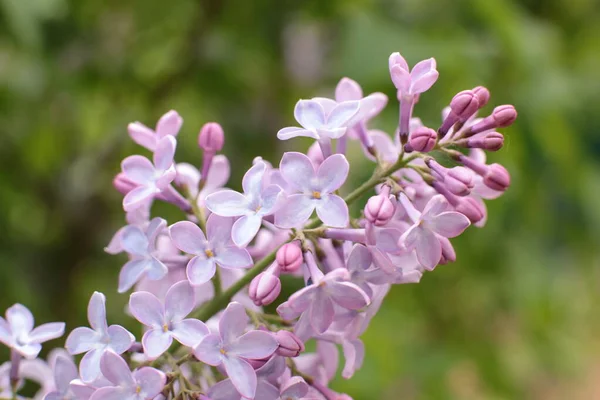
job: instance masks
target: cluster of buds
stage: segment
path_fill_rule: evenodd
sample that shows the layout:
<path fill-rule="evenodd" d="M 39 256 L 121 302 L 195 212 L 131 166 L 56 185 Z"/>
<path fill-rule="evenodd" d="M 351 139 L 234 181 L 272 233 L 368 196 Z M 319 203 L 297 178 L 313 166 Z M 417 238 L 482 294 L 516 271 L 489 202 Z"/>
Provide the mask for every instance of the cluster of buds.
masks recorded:
<path fill-rule="evenodd" d="M 204 155 L 201 167 L 174 161 L 182 118 L 173 110 L 162 116 L 153 130 L 136 121 L 127 128 L 132 139 L 151 153 L 151 159 L 141 155 L 126 157 L 113 184 L 122 194 L 127 224 L 116 233 L 105 250 L 112 254 L 126 253 L 128 259 L 121 269 L 116 288 L 119 293 L 131 292 L 127 311 L 144 329 L 140 340 L 120 325 L 107 325 L 104 294 L 95 292 L 88 305 L 89 327 L 77 327 L 67 336 L 65 350 L 51 353 L 47 361 L 37 359 L 42 343 L 65 333 L 63 323 L 46 324 L 34 329 L 33 316 L 23 305 L 14 305 L 0 321 L 0 341 L 11 349 L 11 360 L 0 367 L 0 397 L 16 398 L 25 380 L 36 380 L 41 387 L 37 398 L 81 400 L 200 399 L 206 400 L 351 399 L 327 386 L 338 371 L 338 345 L 344 354 L 342 376 L 348 380 L 362 365 L 366 350 L 361 338 L 392 285 L 419 282 L 425 273 L 457 259 L 450 239 L 462 234 L 470 225 L 483 226 L 488 216 L 483 200 L 499 197 L 510 185 L 509 173 L 499 164 L 486 164 L 484 151 L 500 150 L 504 137 L 495 130 L 512 124 L 517 115 L 512 105 L 497 106 L 488 117 L 476 116 L 491 98 L 487 89 L 480 87 L 458 93 L 450 102 L 437 129 L 426 126 L 412 114 L 420 96 L 438 80 L 435 59 L 421 61 L 411 69 L 399 52 L 389 58 L 390 75 L 399 99 L 399 124 L 394 136 L 367 126 L 389 101 L 381 92 L 364 96 L 360 85 L 347 77 L 339 81 L 334 98 L 299 100 L 293 112 L 299 126 L 282 128 L 276 136 L 283 141 L 302 136 L 314 139 L 314 144 L 305 152 L 286 152 L 277 165 L 257 157 L 241 181 L 242 192 L 224 188 L 229 179 L 230 163 L 220 152 L 226 136 L 218 123 L 208 123 L 201 128 L 197 142 Z M 346 187 L 351 168 L 344 152 L 354 142 L 363 149 L 366 159 L 375 163 L 373 176 L 353 189 Z M 168 202 L 182 210 L 181 220 L 170 224 L 160 217 L 149 218 L 154 201 Z M 287 298 L 282 298 L 282 274 L 304 281 L 304 286 Z M 351 215 L 348 205 L 372 193 L 360 215 Z M 315 352 L 306 353 L 306 342 L 316 341 Z M 262 308 L 270 305 L 277 309 L 273 314 Z M 84 354 L 77 366 L 73 356 Z"/>

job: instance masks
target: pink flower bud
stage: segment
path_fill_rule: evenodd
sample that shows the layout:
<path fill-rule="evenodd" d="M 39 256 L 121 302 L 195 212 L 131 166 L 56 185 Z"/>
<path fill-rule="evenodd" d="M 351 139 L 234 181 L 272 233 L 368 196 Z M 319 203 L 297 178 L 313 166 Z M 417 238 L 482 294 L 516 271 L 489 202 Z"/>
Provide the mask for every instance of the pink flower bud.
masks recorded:
<path fill-rule="evenodd" d="M 198 137 L 198 141 L 199 147 L 206 151 L 206 152 L 215 153 L 219 151 L 223 148 L 224 142 L 224 133 L 222 128 L 219 123 L 211 122 L 205 124 L 201 129 Z"/>
<path fill-rule="evenodd" d="M 505 191 L 510 185 L 510 175 L 506 169 L 500 164 L 495 163 L 488 166 L 488 171 L 483 180 L 484 184 L 490 188 L 494 190 L 501 191 Z"/>
<path fill-rule="evenodd" d="M 369 222 L 377 226 L 382 226 L 391 220 L 395 212 L 395 205 L 386 193 L 382 193 L 376 196 L 372 196 L 368 201 L 364 209 L 364 215 Z"/>
<path fill-rule="evenodd" d="M 125 195 L 135 188 L 137 186 L 132 182 L 122 173 L 118 173 L 113 180 L 113 185 L 121 194 Z"/>
<path fill-rule="evenodd" d="M 289 331 L 281 330 L 274 334 L 275 339 L 278 341 L 279 345 L 278 349 L 276 351 L 277 354 L 284 357 L 296 357 L 306 349 L 302 341 L 293 333 Z"/>
<path fill-rule="evenodd" d="M 455 210 L 461 213 L 467 217 L 474 224 L 478 222 L 483 219 L 485 215 L 485 211 L 482 207 L 474 198 L 470 197 L 458 197 L 458 204 L 455 205 Z"/>
<path fill-rule="evenodd" d="M 444 183 L 450 192 L 456 195 L 461 196 L 465 196 L 469 194 L 472 189 L 474 185 L 473 173 L 469 169 L 462 167 L 458 166 L 448 170 L 446 175 L 444 178 Z"/>
<path fill-rule="evenodd" d="M 492 129 L 509 126 L 517 119 L 517 113 L 513 105 L 502 105 L 495 108 L 490 116 L 487 117 L 470 128 L 469 132 L 465 135 L 469 136 Z"/>
<path fill-rule="evenodd" d="M 277 251 L 276 258 L 277 263 L 281 269 L 281 271 L 291 273 L 297 271 L 301 266 L 303 262 L 303 257 L 301 249 L 297 242 L 291 242 L 284 245 Z"/>
<path fill-rule="evenodd" d="M 281 291 L 281 282 L 278 276 L 277 276 L 269 270 L 261 273 L 252 280 L 249 286 L 249 296 L 257 306 L 265 306 L 271 304 L 279 295 Z"/>
<path fill-rule="evenodd" d="M 490 151 L 497 151 L 503 147 L 504 141 L 504 136 L 497 132 L 493 131 L 488 133 L 480 135 L 475 136 L 467 139 L 464 142 L 468 148 L 479 148 Z"/>
<path fill-rule="evenodd" d="M 256 370 L 260 368 L 266 364 L 271 358 L 272 357 L 266 357 L 268 358 L 253 360 L 255 359 L 246 359 L 247 362 Z"/>
<path fill-rule="evenodd" d="M 437 133 L 432 129 L 425 127 L 419 127 L 410 134 L 409 144 L 411 149 L 417 151 L 425 153 L 431 151 L 435 147 L 437 138 Z"/>
<path fill-rule="evenodd" d="M 460 92 L 454 96 L 450 103 L 451 113 L 453 113 L 457 116 L 459 120 L 464 122 L 478 110 L 479 106 L 478 97 L 473 91 L 469 90 L 464 91 Z"/>
<path fill-rule="evenodd" d="M 488 89 L 482 86 L 478 86 L 471 90 L 475 93 L 477 97 L 479 105 L 479 109 L 483 108 L 489 101 L 490 97 L 490 93 Z"/>

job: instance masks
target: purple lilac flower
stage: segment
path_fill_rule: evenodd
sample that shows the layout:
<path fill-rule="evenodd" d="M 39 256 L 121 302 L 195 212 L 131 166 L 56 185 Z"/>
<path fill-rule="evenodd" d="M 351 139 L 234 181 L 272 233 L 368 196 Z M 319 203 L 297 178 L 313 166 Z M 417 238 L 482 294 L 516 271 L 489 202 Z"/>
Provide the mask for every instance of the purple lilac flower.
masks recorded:
<path fill-rule="evenodd" d="M 150 328 L 143 336 L 142 341 L 145 354 L 151 359 L 155 359 L 167 350 L 172 343 L 173 338 L 185 346 L 192 347 L 198 344 L 203 337 L 209 333 L 208 329 L 202 321 L 195 319 L 184 319 L 194 308 L 195 302 L 194 291 L 187 280 L 175 284 L 168 291 L 163 305 L 157 297 L 148 292 L 136 292 L 131 295 L 129 303 L 129 308 L 134 317 L 140 322 Z"/>
<path fill-rule="evenodd" d="M 421 264 L 427 269 L 432 270 L 439 262 L 442 256 L 442 246 L 436 234 L 444 237 L 451 238 L 460 235 L 470 224 L 469 219 L 459 212 L 451 211 L 447 211 L 449 204 L 443 196 L 439 195 L 434 196 L 427 204 L 422 213 L 418 211 L 404 194 L 401 194 L 400 200 L 413 224 L 400 238 L 399 243 L 403 245 L 408 249 L 414 249 Z"/>
<path fill-rule="evenodd" d="M 291 228 L 303 224 L 312 214 L 316 210 L 318 216 L 324 224 L 334 227 L 345 227 L 348 223 L 348 207 L 342 198 L 334 193 L 344 183 L 348 175 L 349 165 L 345 157 L 340 154 L 331 155 L 316 170 L 306 155 L 295 152 L 286 152 L 281 161 L 280 170 L 284 178 L 293 189 L 295 194 L 290 194 L 285 202 L 275 216 L 275 224 L 283 228 Z"/>
<path fill-rule="evenodd" d="M 65 356 L 59 355 L 56 359 L 54 365 L 54 376 L 55 390 L 47 394 L 44 400 L 76 400 L 77 398 L 71 389 L 70 382 L 79 378 L 77 367 L 71 359 Z"/>
<path fill-rule="evenodd" d="M 238 217 L 232 228 L 232 239 L 237 246 L 244 247 L 255 237 L 259 230 L 264 217 L 273 214 L 281 203 L 283 196 L 282 188 L 277 185 L 265 185 L 264 175 L 267 170 L 267 164 L 259 160 L 244 176 L 242 183 L 244 194 L 231 190 L 222 190 L 206 197 L 206 206 L 211 212 L 224 217 Z"/>
<path fill-rule="evenodd" d="M 108 326 L 106 318 L 105 296 L 101 293 L 95 291 L 90 300 L 88 307 L 88 319 L 91 329 L 86 327 L 80 327 L 73 330 L 67 338 L 65 346 L 70 354 L 75 355 L 75 354 L 86 353 L 81 360 L 79 368 L 81 379 L 86 383 L 90 383 L 97 379 L 101 375 L 100 366 L 100 361 L 104 353 L 111 351 L 117 354 L 121 354 L 130 348 L 135 339 L 133 335 L 120 325 L 114 325 Z"/>
<path fill-rule="evenodd" d="M 158 142 L 166 136 L 177 136 L 184 120 L 182 118 L 176 111 L 172 110 L 163 115 L 156 124 L 156 129 L 152 130 L 140 122 L 133 122 L 128 125 L 128 132 L 133 141 L 153 152 L 156 150 Z"/>
<path fill-rule="evenodd" d="M 214 276 L 217 265 L 226 268 L 246 268 L 251 266 L 253 262 L 247 250 L 238 247 L 231 241 L 231 232 L 233 224 L 233 218 L 223 217 L 213 214 L 208 219 L 206 225 L 207 235 L 205 236 L 200 227 L 190 221 L 183 221 L 176 223 L 169 228 L 170 235 L 175 246 L 181 250 L 194 256 L 187 265 L 187 277 L 192 285 L 199 285 L 209 281 Z"/>
<path fill-rule="evenodd" d="M 137 370 L 132 373 L 127 364 L 120 356 L 108 350 L 102 357 L 100 365 L 102 373 L 114 386 L 104 387 L 95 391 L 89 400 L 149 400 L 153 399 L 160 394 L 166 383 L 166 375 L 162 372 L 156 369 L 149 367 L 144 367 Z"/>
<path fill-rule="evenodd" d="M 60 337 L 64 334 L 65 326 L 63 322 L 46 323 L 34 328 L 34 318 L 30 311 L 24 306 L 20 304 L 16 304 L 6 310 L 5 319 L 0 316 L 0 342 L 1 342 L 24 357 L 29 359 L 33 359 L 37 357 L 42 348 L 41 344 L 47 341 Z"/>
<path fill-rule="evenodd" d="M 229 304 L 221 316 L 219 322 L 219 334 L 210 334 L 204 337 L 194 350 L 194 354 L 200 361 L 213 366 L 223 365 L 236 390 L 244 397 L 252 399 L 256 394 L 257 380 L 256 373 L 246 359 L 263 359 L 273 354 L 278 349 L 278 342 L 272 335 L 266 332 L 255 330 L 244 333 L 248 325 L 249 319 L 243 306 L 234 302 Z"/>
<path fill-rule="evenodd" d="M 130 156 L 123 160 L 121 165 L 124 176 L 129 180 L 135 184 L 135 188 L 126 194 L 123 200 L 123 206 L 125 211 L 131 211 L 151 201 L 155 195 L 159 194 L 169 186 L 176 176 L 176 172 L 173 161 L 176 145 L 176 141 L 174 137 L 168 135 L 161 139 L 158 143 L 153 156 L 153 162 L 142 156 L 136 155 Z"/>

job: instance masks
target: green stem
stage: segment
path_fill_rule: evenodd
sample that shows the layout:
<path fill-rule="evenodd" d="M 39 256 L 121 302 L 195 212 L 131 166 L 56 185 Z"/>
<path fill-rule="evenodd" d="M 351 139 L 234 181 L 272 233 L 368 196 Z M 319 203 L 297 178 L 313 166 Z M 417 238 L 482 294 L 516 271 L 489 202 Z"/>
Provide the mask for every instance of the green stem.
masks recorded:
<path fill-rule="evenodd" d="M 215 274 L 212 281 L 214 288 L 214 293 L 215 297 L 219 296 L 222 294 L 222 290 L 221 277 L 219 268 L 216 268 Z"/>

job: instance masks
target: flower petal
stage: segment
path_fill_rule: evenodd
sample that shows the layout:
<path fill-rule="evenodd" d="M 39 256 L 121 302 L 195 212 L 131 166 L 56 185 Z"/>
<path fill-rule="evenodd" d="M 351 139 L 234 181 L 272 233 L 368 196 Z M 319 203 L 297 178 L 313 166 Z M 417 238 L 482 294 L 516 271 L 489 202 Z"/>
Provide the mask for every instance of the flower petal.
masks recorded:
<path fill-rule="evenodd" d="M 213 159 L 211 165 L 208 175 L 206 178 L 205 189 L 209 190 L 214 189 L 221 187 L 225 185 L 229 179 L 230 173 L 230 165 L 228 160 L 226 156 L 222 155 L 216 155 Z"/>
<path fill-rule="evenodd" d="M 280 171 L 283 177 L 286 181 L 295 191 L 308 192 L 312 191 L 311 183 L 316 175 L 313 165 L 308 157 L 302 153 L 294 152 L 285 152 L 280 163 Z"/>
<path fill-rule="evenodd" d="M 425 92 L 437 81 L 439 74 L 436 68 L 436 64 L 435 59 L 431 58 L 418 62 L 413 68 L 410 75 L 411 79 L 410 90 L 411 95 Z"/>
<path fill-rule="evenodd" d="M 136 260 L 132 260 L 126 263 L 121 270 L 119 276 L 118 292 L 123 293 L 130 289 L 142 276 L 147 270 L 150 264 L 151 260 L 141 259 Z"/>
<path fill-rule="evenodd" d="M 349 219 L 349 213 L 347 205 L 341 197 L 332 194 L 324 197 L 320 200 L 316 202 L 316 209 L 319 219 L 326 225 L 333 227 L 343 228 L 347 226 Z"/>
<path fill-rule="evenodd" d="M 211 214 L 208 219 L 206 224 L 206 228 L 208 241 L 212 247 L 219 246 L 224 246 L 228 245 L 232 243 L 231 236 L 231 232 L 233 224 L 235 219 L 231 217 L 223 217 L 215 214 Z"/>
<path fill-rule="evenodd" d="M 186 319 L 172 324 L 171 331 L 172 336 L 184 346 L 193 347 L 197 346 L 204 337 L 209 334 L 209 330 L 202 321 L 195 319 Z"/>
<path fill-rule="evenodd" d="M 257 212 L 257 214 L 262 216 L 269 215 L 275 212 L 281 204 L 281 200 L 283 200 L 284 195 L 283 190 L 281 187 L 275 184 L 271 184 L 264 189 L 260 194 L 261 201 L 260 208 Z"/>
<path fill-rule="evenodd" d="M 408 247 L 409 248 L 414 248 L 416 252 L 418 261 L 428 270 L 433 270 L 440 260 L 442 255 L 442 249 L 441 244 L 433 232 L 427 229 L 419 227 L 411 227 L 403 236 Z"/>
<path fill-rule="evenodd" d="M 187 265 L 186 272 L 187 277 L 189 281 L 192 285 L 197 286 L 207 282 L 211 280 L 214 275 L 216 271 L 216 266 L 215 262 L 213 258 L 209 259 L 205 259 L 198 256 L 191 259 Z"/>
<path fill-rule="evenodd" d="M 156 296 L 152 293 L 140 291 L 142 292 L 135 292 L 130 296 L 129 305 L 129 309 L 131 313 L 138 321 L 147 326 L 153 328 L 162 329 L 162 327 L 165 322 L 164 307 Z"/>
<path fill-rule="evenodd" d="M 104 294 L 96 291 L 92 295 L 88 304 L 87 314 L 90 327 L 96 331 L 102 334 L 106 333 L 108 328 L 106 317 L 106 310 L 105 305 L 106 299 Z"/>
<path fill-rule="evenodd" d="M 142 343 L 144 350 L 146 356 L 151 359 L 156 359 L 166 351 L 168 350 L 172 343 L 172 337 L 170 332 L 164 332 L 162 327 L 149 330 L 144 335 L 142 339 Z"/>
<path fill-rule="evenodd" d="M 252 400 L 255 396 L 257 383 L 257 379 L 255 371 L 249 363 L 237 357 L 224 357 L 223 362 L 226 371 L 233 384 L 239 393 L 244 397 Z"/>
<path fill-rule="evenodd" d="M 202 339 L 199 344 L 195 347 L 193 352 L 195 357 L 202 362 L 209 365 L 213 366 L 217 366 L 221 364 L 223 357 L 220 351 L 222 344 L 221 338 L 217 335 L 213 334 L 209 334 Z"/>
<path fill-rule="evenodd" d="M 441 195 L 434 195 L 428 202 L 424 208 L 422 215 L 422 220 L 431 220 L 440 214 L 448 209 L 449 204 L 445 197 Z"/>
<path fill-rule="evenodd" d="M 308 384 L 304 380 L 304 379 L 298 376 L 294 376 L 284 382 L 281 386 L 281 398 L 285 399 L 287 398 L 301 400 L 307 395 L 309 388 Z"/>
<path fill-rule="evenodd" d="M 192 287 L 186 279 L 173 285 L 167 292 L 165 298 L 165 317 L 167 322 L 177 322 L 182 320 L 194 309 L 195 303 L 195 295 Z"/>
<path fill-rule="evenodd" d="M 149 203 L 153 198 L 156 193 L 158 193 L 158 189 L 154 186 L 140 186 L 127 193 L 123 199 L 123 207 L 126 212 L 131 212 Z"/>
<path fill-rule="evenodd" d="M 22 305 L 18 303 L 7 309 L 6 314 L 6 320 L 10 326 L 13 335 L 19 336 L 22 334 L 28 334 L 33 329 L 34 323 L 34 319 L 32 314 L 29 309 Z"/>
<path fill-rule="evenodd" d="M 346 127 L 347 122 L 351 120 L 359 111 L 360 107 L 360 101 L 346 101 L 338 104 L 330 113 L 327 118 L 327 127 L 331 129 L 343 127 Z"/>
<path fill-rule="evenodd" d="M 246 268 L 252 266 L 253 261 L 250 255 L 246 249 L 242 249 L 235 246 L 229 246 L 225 248 L 220 250 L 215 256 L 215 261 L 221 266 L 227 268 Z"/>
<path fill-rule="evenodd" d="M 158 141 L 156 149 L 154 152 L 153 158 L 154 166 L 157 171 L 167 171 L 173 164 L 177 141 L 173 136 L 166 136 Z"/>
<path fill-rule="evenodd" d="M 411 82 L 411 78 L 410 74 L 407 69 L 405 69 L 398 65 L 395 65 L 390 68 L 390 73 L 391 79 L 394 85 L 397 89 L 399 91 L 403 94 L 409 94 L 409 91 Z"/>
<path fill-rule="evenodd" d="M 61 322 L 56 322 L 54 323 L 49 323 L 43 324 L 33 329 L 29 335 L 30 342 L 38 343 L 42 343 L 60 337 L 64 334 L 65 328 L 65 323 Z"/>
<path fill-rule="evenodd" d="M 123 388 L 117 387 L 102 387 L 93 392 L 93 393 L 89 400 L 133 400 L 135 399 L 132 395 L 131 391 Z"/>
<path fill-rule="evenodd" d="M 319 137 L 314 130 L 305 129 L 297 127 L 287 127 L 279 130 L 276 137 L 280 140 L 286 140 L 297 137 L 308 137 L 316 139 L 319 139 Z"/>
<path fill-rule="evenodd" d="M 363 95 L 362 89 L 358 83 L 350 78 L 344 77 L 339 82 L 336 87 L 335 92 L 336 101 L 339 102 L 354 100 L 358 100 L 362 99 Z"/>
<path fill-rule="evenodd" d="M 154 131 L 142 124 L 138 122 L 128 124 L 128 132 L 133 141 L 143 147 L 151 151 L 154 151 L 156 144 L 157 139 Z"/>
<path fill-rule="evenodd" d="M 211 386 L 208 392 L 208 395 L 211 400 L 240 400 L 240 395 L 230 379 L 225 379 L 214 384 L 216 385 Z"/>
<path fill-rule="evenodd" d="M 232 238 L 235 245 L 240 247 L 244 247 L 248 245 L 256 235 L 261 227 L 262 221 L 262 217 L 255 214 L 253 215 L 249 215 L 243 216 L 237 220 L 234 224 L 232 230 Z"/>
<path fill-rule="evenodd" d="M 248 325 L 249 320 L 244 307 L 239 303 L 235 302 L 231 302 L 222 314 L 219 323 L 219 332 L 224 343 L 228 344 L 232 342 L 242 335 Z"/>
<path fill-rule="evenodd" d="M 342 347 L 345 359 L 345 363 L 344 368 L 342 372 L 342 377 L 345 379 L 350 379 L 353 375 L 355 371 L 359 369 L 362 365 L 364 359 L 364 355 L 365 351 L 364 344 L 360 339 L 356 339 L 351 341 L 344 340 L 342 343 Z"/>
<path fill-rule="evenodd" d="M 142 256 L 146 255 L 148 252 L 149 243 L 148 239 L 144 233 L 139 227 L 131 225 L 127 225 L 123 230 L 121 237 L 121 244 L 123 248 L 127 253 Z"/>
<path fill-rule="evenodd" d="M 355 244 L 352 248 L 349 255 L 347 260 L 346 265 L 349 271 L 363 271 L 369 269 L 372 263 L 372 256 L 367 247 L 361 244 Z"/>
<path fill-rule="evenodd" d="M 97 332 L 89 328 L 85 327 L 78 327 L 71 332 L 67 338 L 65 346 L 68 352 L 72 355 L 79 354 L 90 350 L 96 347 L 96 345 L 100 343 L 101 335 Z"/>
<path fill-rule="evenodd" d="M 174 224 L 169 228 L 169 233 L 173 243 L 178 249 L 190 254 L 202 254 L 206 248 L 206 237 L 198 225 L 189 221 L 182 221 Z"/>
<path fill-rule="evenodd" d="M 358 310 L 367 306 L 371 301 L 364 291 L 354 284 L 350 282 L 332 282 L 328 284 L 328 291 L 332 299 L 339 305 L 344 308 L 352 310 Z"/>
<path fill-rule="evenodd" d="M 452 238 L 461 234 L 470 224 L 469 218 L 459 212 L 449 211 L 448 212 L 444 212 L 436 216 L 433 220 L 429 221 L 428 226 L 436 233 L 447 238 Z"/>
<path fill-rule="evenodd" d="M 110 351 L 107 351 L 102 355 L 100 365 L 101 371 L 105 378 L 115 385 L 125 388 L 132 388 L 136 386 L 136 384 L 133 378 L 129 367 L 123 358 L 116 354 Z"/>
<path fill-rule="evenodd" d="M 334 154 L 323 161 L 323 162 L 319 167 L 317 172 L 318 186 L 314 189 L 323 193 L 332 193 L 343 185 L 347 178 L 349 170 L 349 164 L 345 156 L 341 154 Z"/>
<path fill-rule="evenodd" d="M 101 374 L 100 365 L 100 361 L 105 350 L 104 348 L 97 348 L 99 349 L 94 349 L 86 353 L 80 361 L 79 370 L 82 381 L 86 383 L 90 383 L 96 380 Z"/>
<path fill-rule="evenodd" d="M 153 164 L 145 157 L 138 155 L 133 155 L 124 159 L 121 164 L 122 171 L 127 178 L 138 185 L 145 185 L 153 181 L 154 174 L 155 170 Z"/>
<path fill-rule="evenodd" d="M 399 199 L 407 214 L 412 221 L 413 223 L 417 223 L 417 221 L 419 221 L 421 217 L 421 213 L 416 209 L 412 203 L 404 193 L 401 193 Z"/>
<path fill-rule="evenodd" d="M 80 378 L 79 376 L 77 368 L 73 361 L 67 357 L 60 354 L 56 359 L 54 366 L 54 378 L 56 387 L 60 392 L 65 393 L 69 390 L 69 385 L 72 380 Z"/>
<path fill-rule="evenodd" d="M 305 287 L 297 291 L 291 295 L 288 301 L 289 306 L 294 310 L 298 312 L 303 312 L 308 309 L 308 308 L 313 301 L 313 297 L 317 295 L 318 290 L 317 286 L 313 284 Z"/>
<path fill-rule="evenodd" d="M 117 354 L 121 354 L 128 350 L 131 347 L 135 340 L 135 337 L 128 331 L 120 325 L 112 325 L 108 327 L 108 334 L 110 341 L 109 348 Z"/>
<path fill-rule="evenodd" d="M 232 217 L 244 215 L 248 212 L 250 205 L 246 197 L 242 194 L 232 190 L 227 189 L 225 190 L 221 190 L 208 195 L 205 199 L 205 205 L 214 214 L 225 217 Z"/>
<path fill-rule="evenodd" d="M 290 228 L 297 227 L 307 221 L 313 212 L 317 201 L 307 195 L 301 194 L 295 194 L 288 197 L 284 202 L 279 210 L 275 214 L 275 225 L 282 228 Z"/>
<path fill-rule="evenodd" d="M 144 367 L 132 373 L 133 378 L 141 390 L 138 395 L 143 399 L 153 399 L 160 394 L 166 384 L 166 375 L 162 372 L 154 368 L 148 367 Z"/>
<path fill-rule="evenodd" d="M 262 161 L 257 161 L 245 174 L 242 181 L 242 186 L 245 194 L 249 195 L 253 197 L 259 197 L 261 190 L 263 177 L 267 168 L 266 162 Z"/>
<path fill-rule="evenodd" d="M 229 344 L 226 350 L 228 355 L 233 355 L 249 359 L 262 359 L 271 356 L 279 346 L 277 340 L 269 333 L 262 331 L 255 330 L 244 334 L 235 341 Z"/>
<path fill-rule="evenodd" d="M 306 129 L 315 129 L 319 128 L 325 124 L 325 113 L 323 108 L 319 102 L 312 100 L 299 100 L 296 105 L 294 111 L 295 118 L 300 124 L 300 125 Z"/>
<path fill-rule="evenodd" d="M 157 123 L 156 128 L 156 133 L 160 139 L 168 135 L 177 136 L 181 127 L 183 123 L 183 119 L 175 110 L 170 110 L 161 117 Z"/>
<path fill-rule="evenodd" d="M 320 294 L 318 299 L 314 299 L 309 310 L 310 314 L 310 322 L 313 329 L 319 334 L 325 333 L 332 323 L 334 318 L 334 308 L 332 300 L 327 295 Z"/>

